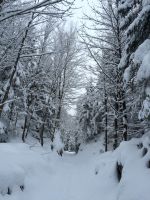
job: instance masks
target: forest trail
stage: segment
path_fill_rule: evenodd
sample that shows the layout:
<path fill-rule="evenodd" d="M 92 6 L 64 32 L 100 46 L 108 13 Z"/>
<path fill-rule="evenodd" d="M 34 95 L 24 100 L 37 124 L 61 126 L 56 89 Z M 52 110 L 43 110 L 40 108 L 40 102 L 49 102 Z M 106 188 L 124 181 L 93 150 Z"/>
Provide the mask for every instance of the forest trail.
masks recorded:
<path fill-rule="evenodd" d="M 1 160 L 0 167 L 0 200 L 128 200 L 149 200 L 150 170 L 147 164 L 149 162 L 150 150 L 143 154 L 144 148 L 149 148 L 149 138 L 144 137 L 141 139 L 133 139 L 127 142 L 122 142 L 120 146 L 115 151 L 111 151 L 104 153 L 102 153 L 103 146 L 100 141 L 81 146 L 78 154 L 74 154 L 67 152 L 64 153 L 62 157 L 57 154 L 55 148 L 53 152 L 50 149 L 50 144 L 48 143 L 42 148 L 39 143 L 34 144 L 12 143 L 0 144 L 0 156 Z M 121 176 L 121 179 L 118 180 L 116 167 L 117 162 L 122 163 L 123 169 Z M 137 146 L 142 143 L 143 145 L 143 149 L 138 148 Z"/>
<path fill-rule="evenodd" d="M 14 165 L 13 168 L 16 172 L 16 177 L 12 177 L 17 180 L 19 176 L 24 176 L 22 178 L 24 186 L 24 191 L 21 191 L 13 186 L 14 187 L 11 195 L 0 196 L 0 200 L 2 199 L 13 200 L 74 200 L 99 200 L 100 196 L 104 195 L 102 200 L 113 200 L 112 191 L 114 187 L 114 181 L 105 184 L 105 180 L 100 178 L 97 174 L 100 167 L 97 163 L 98 158 L 100 155 L 100 150 L 101 148 L 99 142 L 91 145 L 87 148 L 77 154 L 64 153 L 62 157 L 58 156 L 56 152 L 51 153 L 46 150 L 38 146 L 30 149 L 28 145 L 20 144 L 15 144 L 15 146 L 12 144 L 5 144 L 6 148 L 11 150 L 10 154 L 12 154 L 8 162 L 12 161 Z M 23 175 L 18 174 L 18 167 L 23 168 L 24 172 Z M 109 194 L 106 192 L 109 188 Z"/>

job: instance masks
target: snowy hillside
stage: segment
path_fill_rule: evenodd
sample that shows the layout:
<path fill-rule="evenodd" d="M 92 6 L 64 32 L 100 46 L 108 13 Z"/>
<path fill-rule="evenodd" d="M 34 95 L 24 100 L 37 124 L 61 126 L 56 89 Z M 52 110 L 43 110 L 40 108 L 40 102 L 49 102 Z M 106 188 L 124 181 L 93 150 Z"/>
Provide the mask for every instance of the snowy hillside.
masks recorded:
<path fill-rule="evenodd" d="M 142 139 L 134 139 L 129 142 L 123 142 L 117 150 L 113 152 L 102 153 L 102 146 L 99 142 L 90 144 L 82 148 L 78 154 L 70 154 L 66 151 L 61 158 L 56 152 L 52 152 L 47 144 L 43 149 L 38 145 L 29 145 L 20 143 L 0 144 L 0 151 L 1 162 L 0 169 L 0 200 L 45 200 L 100 200 L 98 199 L 107 200 L 149 200 L 150 192 L 149 188 L 150 184 L 150 165 L 149 160 L 150 156 L 149 147 L 149 139 L 146 137 Z M 118 180 L 117 169 L 116 169 L 118 161 L 118 167 L 121 163 L 123 167 L 121 181 Z"/>

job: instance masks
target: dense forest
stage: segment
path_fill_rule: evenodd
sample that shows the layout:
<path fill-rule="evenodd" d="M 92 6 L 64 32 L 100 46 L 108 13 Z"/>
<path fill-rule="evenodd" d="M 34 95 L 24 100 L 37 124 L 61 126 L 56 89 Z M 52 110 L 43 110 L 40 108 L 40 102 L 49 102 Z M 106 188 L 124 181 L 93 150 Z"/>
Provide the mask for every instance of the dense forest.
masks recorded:
<path fill-rule="evenodd" d="M 48 144 L 50 152 L 56 151 L 59 156 L 63 157 L 65 152 L 76 153 L 80 153 L 79 150 L 83 151 L 83 146 L 90 145 L 101 142 L 101 152 L 113 151 L 124 148 L 120 145 L 124 141 L 138 141 L 137 145 L 138 149 L 143 149 L 143 157 L 147 154 L 149 146 L 145 146 L 142 138 L 147 137 L 150 145 L 150 140 L 149 136 L 150 130 L 150 0 L 97 0 L 93 1 L 79 0 L 0 0 L 0 149 L 4 143 L 8 143 L 6 145 L 15 141 L 31 145 L 33 141 L 44 149 Z M 116 162 L 117 175 L 120 182 L 123 169 L 123 162 Z M 75 23 L 73 19 L 76 11 L 82 9 L 83 12 L 79 22 Z M 112 199 L 117 200 L 127 199 L 127 197 L 114 199 L 112 196 Z M 12 193 L 9 186 L 8 191 L 3 193 Z M 147 200 L 148 196 L 139 199 Z M 24 190 L 24 186 L 20 186 L 21 190 Z M 60 200 L 56 196 L 53 200 Z M 150 169 L 150 160 L 147 165 Z M 70 110 L 73 110 L 73 114 L 70 114 Z M 85 12 L 87 7 L 89 12 Z M 94 171 L 97 175 L 98 170 Z M 109 200 L 108 196 L 104 199 Z"/>

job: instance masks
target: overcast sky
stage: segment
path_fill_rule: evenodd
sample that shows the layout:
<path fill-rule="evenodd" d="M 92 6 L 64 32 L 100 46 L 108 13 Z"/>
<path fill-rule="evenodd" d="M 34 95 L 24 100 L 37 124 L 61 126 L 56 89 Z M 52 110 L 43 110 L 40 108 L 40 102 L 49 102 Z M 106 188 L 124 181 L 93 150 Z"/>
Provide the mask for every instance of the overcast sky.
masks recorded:
<path fill-rule="evenodd" d="M 84 13 L 89 13 L 90 9 L 89 5 L 88 4 L 88 0 L 76 0 L 75 3 L 75 7 L 79 9 L 74 9 L 73 12 L 73 17 L 71 18 L 77 26 L 80 26 L 82 19 Z M 92 2 L 91 0 L 89 1 Z"/>
<path fill-rule="evenodd" d="M 73 16 L 70 18 L 68 18 L 68 26 L 70 22 L 72 22 L 79 28 L 82 24 L 82 18 L 84 15 L 84 13 L 89 14 L 90 12 L 90 8 L 88 2 L 89 1 L 90 1 L 91 4 L 93 1 L 94 0 L 76 0 L 75 3 L 75 7 L 79 9 L 74 9 L 73 12 Z M 72 109 L 71 109 L 67 112 L 72 115 L 75 115 L 75 106 L 72 106 Z M 84 93 L 85 91 L 84 87 L 83 89 L 77 90 L 77 94 L 79 95 Z M 87 77 L 91 77 L 91 73 L 90 75 L 88 75 L 88 71 L 87 74 L 84 75 Z"/>

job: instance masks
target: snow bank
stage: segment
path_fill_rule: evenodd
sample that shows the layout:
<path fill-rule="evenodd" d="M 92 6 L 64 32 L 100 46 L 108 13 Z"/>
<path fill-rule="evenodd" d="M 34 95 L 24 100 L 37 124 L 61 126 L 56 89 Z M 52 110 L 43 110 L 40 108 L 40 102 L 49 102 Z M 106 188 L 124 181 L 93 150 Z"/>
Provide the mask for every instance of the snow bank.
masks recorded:
<path fill-rule="evenodd" d="M 25 186 L 25 178 L 26 178 L 28 174 L 32 173 L 36 169 L 38 165 L 42 166 L 42 160 L 39 156 L 29 149 L 29 145 L 16 143 L 10 144 L 1 143 L 0 146 L 0 197 L 4 195 L 13 193 L 15 191 L 23 191 Z"/>
<path fill-rule="evenodd" d="M 100 174 L 98 172 L 98 174 L 100 181 L 103 177 L 104 181 L 100 182 L 100 184 L 105 184 L 107 189 L 107 185 L 109 185 L 111 180 L 112 187 L 114 187 L 114 191 L 112 191 L 112 195 L 116 195 L 115 196 L 114 198 L 103 198 L 101 199 L 112 200 L 110 199 L 119 200 L 149 200 L 150 198 L 150 192 L 149 188 L 150 184 L 150 167 L 149 163 L 150 157 L 150 139 L 147 135 L 147 137 L 143 137 L 142 139 L 132 139 L 131 141 L 127 142 L 122 142 L 117 150 L 109 154 L 109 156 L 106 154 L 103 155 L 103 159 L 102 161 L 100 156 L 99 161 L 99 165 L 101 166 L 100 170 L 99 168 Z M 117 179 L 117 163 L 121 164 L 123 166 L 121 178 L 120 183 Z M 103 195 L 107 197 L 106 193 Z"/>

